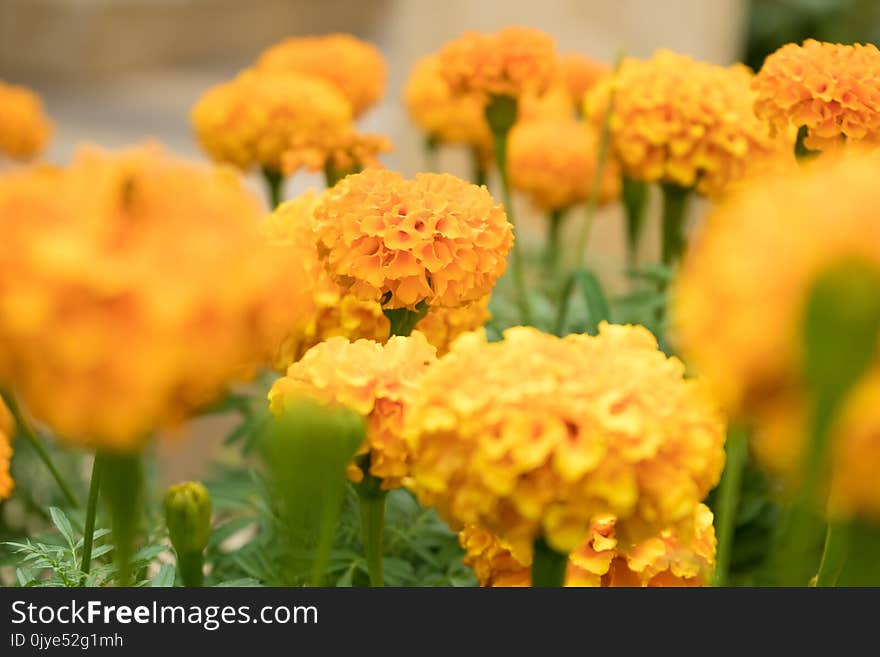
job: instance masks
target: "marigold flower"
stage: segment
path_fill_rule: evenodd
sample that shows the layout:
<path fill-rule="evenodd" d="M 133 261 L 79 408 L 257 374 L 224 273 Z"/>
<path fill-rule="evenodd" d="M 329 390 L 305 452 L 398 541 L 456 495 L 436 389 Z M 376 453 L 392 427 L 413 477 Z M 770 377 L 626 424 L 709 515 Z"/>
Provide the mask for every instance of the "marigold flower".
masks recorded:
<path fill-rule="evenodd" d="M 52 133 L 52 123 L 45 114 L 41 99 L 32 91 L 24 87 L 0 81 L 0 151 L 14 159 L 30 159 L 43 151 Z"/>
<path fill-rule="evenodd" d="M 880 142 L 880 50 L 873 44 L 859 44 L 849 45 L 826 43 L 808 39 L 801 45 L 790 43 L 768 56 L 751 84 L 757 93 L 755 105 L 757 115 L 767 119 L 778 129 L 784 130 L 789 126 L 806 127 L 807 135 L 804 144 L 808 149 L 823 150 L 840 144 L 843 138 L 849 141 L 863 141 L 873 144 Z"/>
<path fill-rule="evenodd" d="M 343 134 L 328 134 L 323 142 L 318 135 L 315 145 L 299 147 L 282 155 L 282 172 L 288 176 L 293 174 L 302 168 L 315 172 L 328 170 L 347 173 L 356 172 L 369 167 L 381 167 L 378 155 L 394 150 L 391 142 L 385 135 L 363 134 L 353 130 Z"/>
<path fill-rule="evenodd" d="M 542 93 L 526 92 L 520 97 L 517 112 L 517 122 L 526 122 L 538 120 L 568 120 L 576 118 L 577 105 L 563 80 L 557 79 L 548 86 Z"/>
<path fill-rule="evenodd" d="M 306 159 L 315 157 L 314 153 L 321 150 L 325 144 L 336 144 L 351 132 L 352 106 L 333 85 L 321 79 L 305 75 L 263 72 L 248 69 L 242 72 L 234 80 L 215 86 L 204 94 L 192 109 L 191 121 L 201 147 L 215 161 L 233 165 L 243 170 L 258 166 L 277 171 L 281 170 L 283 157 L 301 151 Z"/>
<path fill-rule="evenodd" d="M 475 524 L 492 531 L 520 551 L 541 534 L 556 550 L 568 553 L 582 541 L 593 516 L 612 512 L 629 540 L 650 535 L 687 516 L 718 480 L 723 463 L 724 422 L 700 382 L 684 378 L 684 367 L 678 359 L 665 357 L 646 328 L 601 324 L 599 336 L 575 335 L 558 338 L 528 327 L 509 328 L 501 342 L 488 343 L 483 332 L 464 334 L 425 376 L 408 418 L 407 436 L 413 451 L 413 488 L 423 503 L 436 505 L 441 516 L 454 528 Z"/>
<path fill-rule="evenodd" d="M 11 445 L 13 437 L 14 428 L 12 416 L 2 399 L 0 399 L 0 500 L 8 498 L 11 494 L 14 487 L 14 482 L 10 473 L 10 466 L 13 453 Z"/>
<path fill-rule="evenodd" d="M 174 160 L 157 148 L 139 147 L 116 155 L 96 150 L 82 151 L 65 170 L 44 167 L 14 172 L 0 179 L 0 228 L 5 240 L 0 255 L 0 386 L 13 391 L 36 419 L 46 423 L 64 440 L 97 448 L 128 450 L 137 449 L 151 431 L 182 420 L 222 391 L 228 381 L 246 376 L 265 359 L 269 350 L 294 323 L 302 305 L 296 301 L 304 280 L 297 263 L 288 260 L 282 250 L 269 246 L 256 230 L 260 204 L 229 170 L 213 170 Z"/>
<path fill-rule="evenodd" d="M 492 34 L 472 32 L 466 32 L 443 47 L 439 54 L 440 70 L 455 94 L 477 93 L 486 96 L 509 96 L 518 97 L 527 91 L 542 92 L 550 82 L 556 72 L 557 58 L 554 40 L 548 35 L 538 30 L 524 27 L 509 27 Z"/>
<path fill-rule="evenodd" d="M 492 160 L 492 136 L 485 115 L 485 99 L 479 94 L 454 93 L 442 74 L 438 56 L 432 55 L 419 60 L 413 68 L 404 88 L 404 103 L 413 122 L 431 138 L 440 143 L 460 144 L 477 148 L 485 160 Z"/>
<path fill-rule="evenodd" d="M 880 264 L 880 216 L 874 211 L 877 201 L 876 179 L 880 176 L 880 157 L 853 153 L 843 158 L 828 154 L 803 167 L 757 180 L 715 210 L 684 261 L 674 296 L 673 321 L 676 340 L 691 365 L 709 378 L 720 401 L 731 413 L 752 421 L 757 427 L 754 445 L 758 458 L 771 469 L 793 477 L 799 472 L 803 453 L 807 397 L 802 374 L 802 315 L 805 302 L 816 278 L 829 267 L 847 258 L 864 259 Z M 858 452 L 862 467 L 870 468 L 868 419 L 862 418 L 841 446 L 840 460 Z M 864 479 L 864 471 L 854 471 L 850 481 L 857 488 Z"/>
<path fill-rule="evenodd" d="M 570 553 L 565 583 L 569 587 L 662 586 L 699 586 L 708 584 L 715 561 L 716 542 L 711 511 L 703 504 L 698 504 L 690 515 L 677 525 L 636 545 L 628 547 L 619 543 L 614 531 L 616 520 L 613 515 L 602 515 L 593 519 L 586 540 Z M 530 548 L 518 554 L 504 541 L 486 530 L 470 525 L 460 532 L 459 540 L 466 553 L 464 563 L 474 569 L 480 586 L 530 586 L 532 556 Z"/>
<path fill-rule="evenodd" d="M 571 118 L 567 119 L 528 121 L 517 123 L 511 131 L 509 139 L 508 169 L 513 187 L 530 195 L 535 205 L 544 210 L 561 210 L 589 199 L 598 156 L 598 136 L 594 127 Z M 600 205 L 618 198 L 620 193 L 620 175 L 615 163 L 608 160 L 603 170 L 598 201 Z"/>
<path fill-rule="evenodd" d="M 385 170 L 373 169 L 347 177 L 325 193 L 314 212 L 313 224 L 319 251 L 332 278 L 360 299 L 380 301 L 385 308 L 414 308 L 423 302 L 429 306 L 458 307 L 486 296 L 505 269 L 507 254 L 513 243 L 512 230 L 501 205 L 496 205 L 485 187 L 478 187 L 447 174 L 418 174 L 414 180 L 406 180 L 399 174 Z"/>
<path fill-rule="evenodd" d="M 322 78 L 336 86 L 350 102 L 357 117 L 377 102 L 384 95 L 387 78 L 387 65 L 381 53 L 374 45 L 347 34 L 331 34 L 319 36 L 289 38 L 263 52 L 256 63 L 258 69 L 279 73 L 292 73 Z"/>
<path fill-rule="evenodd" d="M 435 350 L 420 333 L 414 332 L 410 337 L 394 336 L 384 345 L 368 340 L 349 341 L 341 337 L 334 337 L 310 349 L 300 361 L 290 366 L 286 376 L 277 380 L 269 392 L 270 410 L 277 415 L 283 413 L 287 403 L 305 396 L 311 397 L 323 403 L 338 404 L 349 408 L 367 418 L 367 439 L 357 454 L 368 455 L 369 474 L 382 479 L 382 489 L 398 488 L 411 469 L 409 451 L 401 434 L 405 417 L 420 378 L 436 359 Z M 354 463 L 349 468 L 349 478 L 357 482 L 363 478 L 362 464 Z"/>
<path fill-rule="evenodd" d="M 685 56 L 660 49 L 650 60 L 625 59 L 616 74 L 598 83 L 584 101 L 584 114 L 597 123 L 604 117 L 610 95 L 613 89 L 614 102 L 610 125 L 612 150 L 627 175 L 635 179 L 676 184 L 685 187 L 695 186 L 699 192 L 712 195 L 721 193 L 728 184 L 743 176 L 754 161 L 776 153 L 784 148 L 793 153 L 793 140 L 782 134 L 772 136 L 769 123 L 756 117 L 753 110 L 754 94 L 750 88 L 752 74 L 746 67 L 739 65 L 726 68 L 696 61 Z"/>
<path fill-rule="evenodd" d="M 606 64 L 577 53 L 568 53 L 560 57 L 559 63 L 561 75 L 572 99 L 577 105 L 581 104 L 586 93 L 594 87 L 598 81 L 610 75 L 613 70 Z"/>
<path fill-rule="evenodd" d="M 459 307 L 432 307 L 414 328 L 424 334 L 430 344 L 436 348 L 438 355 L 443 356 L 447 353 L 454 342 L 461 334 L 482 328 L 491 317 L 488 306 L 490 294 L 481 299 Z"/>

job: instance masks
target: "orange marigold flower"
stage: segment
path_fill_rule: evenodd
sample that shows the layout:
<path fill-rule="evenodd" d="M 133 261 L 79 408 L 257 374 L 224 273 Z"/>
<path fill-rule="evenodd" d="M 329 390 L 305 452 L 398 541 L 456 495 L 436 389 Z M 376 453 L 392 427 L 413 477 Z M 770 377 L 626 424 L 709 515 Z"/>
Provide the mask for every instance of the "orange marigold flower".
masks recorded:
<path fill-rule="evenodd" d="M 301 151 L 311 158 L 327 144 L 335 144 L 351 132 L 352 106 L 333 85 L 319 78 L 298 74 L 284 74 L 245 70 L 233 80 L 216 86 L 206 92 L 191 110 L 191 121 L 201 147 L 214 161 L 231 164 L 243 170 L 258 166 L 277 171 L 281 170 L 283 157 Z"/>
<path fill-rule="evenodd" d="M 757 428 L 754 446 L 758 458 L 773 470 L 792 476 L 799 472 L 803 453 L 808 398 L 804 385 L 802 367 L 802 311 L 815 279 L 827 268 L 845 259 L 865 259 L 880 265 L 880 215 L 875 212 L 880 161 L 877 155 L 851 154 L 843 157 L 827 154 L 805 166 L 756 181 L 713 211 L 685 259 L 674 295 L 673 324 L 677 342 L 691 365 L 709 378 L 721 402 L 734 414 L 751 421 Z M 840 446 L 840 460 L 857 451 L 863 467 L 873 468 L 867 440 L 861 427 Z M 852 474 L 853 486 L 860 486 L 865 474 Z M 867 427 L 867 418 L 855 423 Z"/>
<path fill-rule="evenodd" d="M 448 352 L 455 339 L 462 334 L 482 328 L 491 317 L 488 306 L 490 294 L 481 299 L 459 307 L 432 307 L 416 325 L 416 329 L 424 334 L 428 340 L 437 350 L 438 355 L 443 355 Z"/>
<path fill-rule="evenodd" d="M 458 307 L 486 296 L 505 269 L 507 254 L 513 243 L 512 229 L 501 205 L 495 204 L 485 187 L 478 187 L 447 174 L 418 174 L 414 180 L 406 180 L 399 174 L 387 170 L 373 169 L 347 177 L 325 193 L 314 212 L 313 224 L 319 251 L 332 278 L 360 299 L 380 301 L 385 308 L 414 308 L 418 305 Z"/>
<path fill-rule="evenodd" d="M 12 416 L 2 399 L 0 399 L 0 500 L 8 498 L 11 494 L 14 487 L 14 482 L 10 474 L 10 465 L 13 452 L 11 445 L 13 437 L 14 428 Z"/>
<path fill-rule="evenodd" d="M 52 133 L 52 124 L 44 112 L 41 99 L 32 91 L 24 87 L 0 81 L 0 153 L 4 153 L 14 159 L 29 159 L 43 151 Z"/>
<path fill-rule="evenodd" d="M 579 105 L 583 101 L 585 94 L 595 86 L 598 81 L 610 75 L 612 69 L 606 64 L 577 53 L 568 53 L 560 57 L 560 63 L 561 75 L 572 99 Z"/>
<path fill-rule="evenodd" d="M 282 155 L 282 172 L 286 175 L 292 175 L 302 168 L 315 172 L 329 170 L 340 174 L 356 172 L 369 167 L 382 167 L 378 155 L 394 150 L 391 142 L 385 135 L 363 134 L 353 130 L 343 134 L 328 134 L 322 142 L 320 136 L 313 145 L 297 148 Z"/>
<path fill-rule="evenodd" d="M 768 119 L 778 129 L 785 130 L 788 126 L 805 127 L 807 132 L 804 144 L 809 149 L 822 150 L 841 144 L 844 138 L 848 141 L 863 141 L 873 144 L 880 142 L 880 50 L 873 44 L 859 44 L 849 45 L 825 43 L 808 38 L 802 45 L 790 43 L 768 56 L 752 83 L 756 93 L 755 110 L 758 116 Z"/>
<path fill-rule="evenodd" d="M 381 53 L 374 45 L 347 34 L 332 34 L 320 36 L 289 38 L 263 52 L 256 63 L 258 69 L 279 73 L 292 73 L 322 78 L 336 86 L 350 102 L 357 117 L 376 103 L 384 95 L 387 77 L 387 65 Z"/>
<path fill-rule="evenodd" d="M 439 56 L 433 55 L 419 60 L 413 68 L 404 88 L 404 103 L 411 118 L 426 135 L 439 143 L 460 144 L 477 148 L 485 160 L 492 160 L 492 136 L 484 115 L 485 101 L 481 94 L 472 93 L 468 94 L 454 93 L 440 70 Z"/>
<path fill-rule="evenodd" d="M 464 334 L 425 376 L 408 418 L 407 436 L 413 451 L 413 488 L 423 503 L 436 505 L 441 516 L 454 528 L 475 524 L 486 528 L 521 550 L 541 534 L 557 550 L 568 553 L 582 541 L 593 516 L 612 512 L 628 538 L 647 536 L 687 516 L 717 482 L 723 465 L 724 421 L 699 381 L 685 379 L 683 363 L 660 352 L 655 337 L 642 327 L 602 324 L 598 336 L 576 335 L 558 338 L 528 327 L 509 328 L 501 342 L 489 343 L 482 332 Z"/>
<path fill-rule="evenodd" d="M 715 564 L 716 542 L 711 511 L 703 504 L 698 504 L 692 513 L 676 525 L 636 545 L 627 547 L 619 542 L 615 534 L 616 517 L 607 514 L 594 517 L 585 541 L 570 553 L 564 586 L 573 587 L 657 586 L 702 586 L 708 583 Z M 530 585 L 532 556 L 530 548 L 518 553 L 506 542 L 484 529 L 469 525 L 459 533 L 459 540 L 466 553 L 464 562 L 473 569 L 481 586 L 501 587 Z"/>
<path fill-rule="evenodd" d="M 550 82 L 556 72 L 557 58 L 554 40 L 548 35 L 538 30 L 524 27 L 509 27 L 492 34 L 467 32 L 444 46 L 439 53 L 440 70 L 455 94 L 477 93 L 486 96 L 499 96 L 504 95 L 518 97 L 527 91 L 542 92 Z"/>
<path fill-rule="evenodd" d="M 159 148 L 139 147 L 115 155 L 98 150 L 82 151 L 66 169 L 39 167 L 0 177 L 0 229 L 5 239 L 0 254 L 0 386 L 13 391 L 30 414 L 49 425 L 64 440 L 93 448 L 136 450 L 153 430 L 182 420 L 223 391 L 228 382 L 248 376 L 301 313 L 297 297 L 305 282 L 298 263 L 288 260 L 282 250 L 269 246 L 258 232 L 259 204 L 231 171 L 205 168 L 169 158 Z"/>
<path fill-rule="evenodd" d="M 544 210 L 561 210 L 589 199 L 598 158 L 598 135 L 595 128 L 570 117 L 566 119 L 528 121 L 517 123 L 511 131 L 509 138 L 508 169 L 513 187 L 530 195 L 535 205 Z M 607 161 L 603 170 L 598 201 L 601 205 L 616 199 L 620 193 L 620 173 L 614 161 Z"/>
<path fill-rule="evenodd" d="M 625 59 L 616 74 L 599 82 L 584 100 L 584 114 L 597 123 L 604 117 L 610 94 L 615 93 L 610 125 L 612 150 L 627 175 L 638 180 L 657 181 L 688 187 L 695 186 L 699 192 L 712 195 L 722 193 L 727 185 L 746 174 L 753 162 L 787 149 L 793 154 L 793 140 L 782 134 L 773 136 L 769 123 L 753 114 L 754 94 L 750 88 L 752 73 L 741 64 L 726 68 L 696 61 L 686 56 L 661 49 L 649 60 Z"/>
<path fill-rule="evenodd" d="M 517 113 L 517 122 L 525 122 L 539 120 L 567 120 L 576 118 L 577 105 L 563 80 L 557 79 L 548 86 L 542 93 L 526 92 L 520 98 Z"/>
<path fill-rule="evenodd" d="M 340 337 L 334 337 L 310 349 L 300 361 L 290 366 L 286 376 L 277 380 L 268 394 L 272 413 L 282 414 L 288 402 L 307 395 L 321 402 L 345 406 L 367 418 L 367 437 L 358 454 L 368 458 L 358 459 L 350 466 L 349 477 L 355 482 L 363 478 L 363 467 L 368 466 L 370 474 L 381 479 L 383 489 L 398 488 L 411 469 L 409 451 L 401 434 L 405 417 L 420 378 L 436 359 L 435 350 L 420 333 L 414 332 L 410 337 L 394 336 L 384 345 L 368 340 L 349 341 Z"/>

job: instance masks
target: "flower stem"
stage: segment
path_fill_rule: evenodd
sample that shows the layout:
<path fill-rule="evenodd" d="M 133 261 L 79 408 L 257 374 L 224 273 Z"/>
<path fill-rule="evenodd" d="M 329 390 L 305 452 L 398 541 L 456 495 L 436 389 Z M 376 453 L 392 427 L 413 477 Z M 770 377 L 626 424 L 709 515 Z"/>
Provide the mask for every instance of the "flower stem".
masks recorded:
<path fill-rule="evenodd" d="M 279 206 L 283 200 L 282 188 L 284 179 L 281 173 L 275 169 L 263 168 L 262 172 L 270 202 L 270 208 L 273 210 Z"/>
<path fill-rule="evenodd" d="M 676 264 L 682 255 L 686 244 L 684 230 L 685 216 L 690 189 L 673 184 L 662 184 L 663 198 L 663 211 L 662 222 L 663 226 L 662 239 L 662 263 L 669 266 Z"/>
<path fill-rule="evenodd" d="M 548 228 L 544 259 L 546 275 L 551 279 L 555 276 L 558 271 L 561 253 L 561 231 L 566 214 L 567 208 L 552 210 L 548 217 Z"/>
<path fill-rule="evenodd" d="M 383 313 L 389 321 L 390 327 L 390 336 L 409 336 L 412 332 L 417 324 L 427 314 L 428 306 L 423 300 L 417 305 L 415 310 L 411 310 L 406 308 L 390 309 L 383 309 Z"/>
<path fill-rule="evenodd" d="M 385 511 L 386 491 L 381 490 L 380 485 L 381 481 L 365 470 L 364 480 L 357 487 L 364 552 L 369 574 L 370 584 L 374 587 L 383 587 L 384 583 L 382 557 L 383 551 L 384 517 Z"/>
<path fill-rule="evenodd" d="M 516 120 L 518 105 L 517 99 L 510 96 L 493 96 L 486 107 L 485 114 L 492 132 L 495 158 L 501 183 L 502 199 L 507 216 L 516 234 L 516 224 L 507 166 L 507 149 L 509 132 Z M 515 234 L 515 240 L 511 253 L 511 275 L 513 280 L 515 297 L 520 313 L 520 321 L 525 324 L 531 324 L 531 311 L 525 283 L 522 253 L 522 242 L 519 235 Z"/>
<path fill-rule="evenodd" d="M 10 393 L 4 393 L 0 396 L 4 400 L 13 418 L 14 424 L 18 429 L 19 433 L 28 441 L 51 474 L 70 506 L 78 509 L 80 505 L 70 487 L 54 463 L 36 431 L 24 416 L 14 396 Z"/>
<path fill-rule="evenodd" d="M 177 570 L 184 587 L 202 587 L 204 582 L 203 570 L 204 560 L 202 551 L 191 551 L 187 552 L 177 553 Z"/>
<path fill-rule="evenodd" d="M 816 577 L 816 587 L 831 587 L 836 586 L 838 578 L 846 561 L 850 545 L 850 538 L 847 527 L 830 523 L 827 527 L 823 551 L 818 571 Z"/>
<path fill-rule="evenodd" d="M 533 544 L 532 587 L 560 587 L 564 586 L 565 577 L 569 556 L 558 552 L 548 545 L 543 537 L 538 537 Z"/>
<path fill-rule="evenodd" d="M 487 170 L 479 149 L 474 147 L 471 152 L 473 170 L 472 179 L 474 184 L 481 186 L 485 186 L 487 183 Z"/>
<path fill-rule="evenodd" d="M 718 539 L 716 565 L 712 580 L 712 586 L 726 586 L 732 549 L 742 476 L 747 456 L 747 434 L 743 427 L 731 426 L 728 434 L 726 448 L 726 462 L 719 489 L 719 500 L 716 511 L 715 524 Z"/>
<path fill-rule="evenodd" d="M 630 268 L 634 268 L 638 263 L 638 253 L 644 225 L 645 211 L 648 195 L 647 185 L 642 181 L 636 180 L 627 176 L 622 176 L 622 199 L 626 214 L 627 242 L 627 263 Z"/>
<path fill-rule="evenodd" d="M 101 479 L 104 466 L 104 458 L 100 453 L 96 453 L 93 462 L 85 519 L 85 525 L 83 533 L 83 549 L 80 568 L 81 572 L 87 575 L 90 571 L 94 532 Z M 83 578 L 83 585 L 86 579 Z"/>

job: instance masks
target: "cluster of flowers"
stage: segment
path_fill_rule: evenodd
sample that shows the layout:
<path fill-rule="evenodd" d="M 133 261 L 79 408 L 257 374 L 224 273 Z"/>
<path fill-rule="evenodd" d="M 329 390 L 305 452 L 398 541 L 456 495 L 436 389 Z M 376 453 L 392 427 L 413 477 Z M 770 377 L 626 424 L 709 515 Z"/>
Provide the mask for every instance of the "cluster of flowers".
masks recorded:
<path fill-rule="evenodd" d="M 625 58 L 615 71 L 579 56 L 558 56 L 552 39 L 534 30 L 512 27 L 495 34 L 467 33 L 416 65 L 403 96 L 411 115 L 432 143 L 465 144 L 485 168 L 495 157 L 491 111 L 499 99 L 514 99 L 516 110 L 505 159 L 511 181 L 540 207 L 556 212 L 588 199 L 600 162 L 600 134 L 605 122 L 611 155 L 601 171 L 598 203 L 618 197 L 621 176 L 687 188 L 718 198 L 718 205 L 684 260 L 672 314 L 676 344 L 701 376 L 689 377 L 681 360 L 665 355 L 645 327 L 601 324 L 597 335 L 554 336 L 530 327 L 513 327 L 494 343 L 479 329 L 488 317 L 487 302 L 515 241 L 512 226 L 487 189 L 446 174 L 419 174 L 413 179 L 373 166 L 388 140 L 358 133 L 353 122 L 384 94 L 386 67 L 376 48 L 345 35 L 288 40 L 266 51 L 251 69 L 206 93 L 192 111 L 193 126 L 204 150 L 219 163 L 286 176 L 302 167 L 332 171 L 332 187 L 279 205 L 267 218 L 231 170 L 207 168 L 174 160 L 153 146 L 115 154 L 86 149 L 64 168 L 36 166 L 0 177 L 0 386 L 63 439 L 95 449 L 138 450 L 152 430 L 179 422 L 266 362 L 286 372 L 269 391 L 270 409 L 278 414 L 303 395 L 350 408 L 367 418 L 367 437 L 348 473 L 353 482 L 376 477 L 382 489 L 408 487 L 456 530 L 482 585 L 527 585 L 536 540 L 569 558 L 566 583 L 591 586 L 705 584 L 715 562 L 713 514 L 701 503 L 722 475 L 727 413 L 756 422 L 756 452 L 774 469 L 793 474 L 802 456 L 807 403 L 798 336 L 803 305 L 816 276 L 839 259 L 858 258 L 880 264 L 880 224 L 873 209 L 880 157 L 850 144 L 873 145 L 880 129 L 880 55 L 875 48 L 811 43 L 781 48 L 756 76 L 742 67 L 718 67 L 662 50 L 649 60 Z M 835 514 L 880 513 L 880 367 L 872 367 L 837 423 L 830 497 Z M 45 141 L 49 125 L 30 92 L 0 85 L 0 149 L 14 157 L 33 156 Z M 0 498 L 10 490 L 8 412 L 0 406 Z M 807 148 L 835 151 L 802 166 L 793 161 L 796 133 Z M 400 331 L 399 316 L 414 320 Z"/>

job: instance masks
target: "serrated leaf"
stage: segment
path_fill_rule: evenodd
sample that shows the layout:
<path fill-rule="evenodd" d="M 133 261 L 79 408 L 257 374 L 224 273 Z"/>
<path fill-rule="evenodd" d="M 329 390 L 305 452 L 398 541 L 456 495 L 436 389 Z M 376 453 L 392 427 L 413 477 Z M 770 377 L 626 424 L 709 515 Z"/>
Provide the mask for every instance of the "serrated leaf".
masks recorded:
<path fill-rule="evenodd" d="M 73 530 L 69 520 L 62 510 L 53 506 L 48 509 L 53 523 L 65 539 L 72 550 L 76 542 Z"/>
<path fill-rule="evenodd" d="M 174 586 L 176 570 L 171 564 L 163 564 L 157 573 L 150 582 L 150 587 L 161 587 L 165 588 Z"/>

